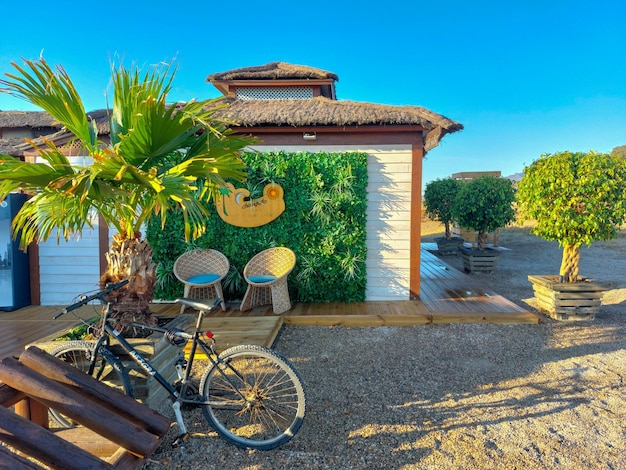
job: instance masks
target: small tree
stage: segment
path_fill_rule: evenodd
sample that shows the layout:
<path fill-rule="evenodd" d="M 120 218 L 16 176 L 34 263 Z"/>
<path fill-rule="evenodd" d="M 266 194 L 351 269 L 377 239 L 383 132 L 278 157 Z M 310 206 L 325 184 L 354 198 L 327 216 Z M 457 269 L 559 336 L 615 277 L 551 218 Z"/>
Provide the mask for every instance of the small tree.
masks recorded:
<path fill-rule="evenodd" d="M 580 251 L 582 245 L 589 245 L 596 240 L 608 240 L 615 237 L 626 218 L 626 159 L 593 152 L 585 153 L 564 151 L 560 153 L 543 155 L 524 170 L 524 178 L 520 181 L 517 198 L 522 214 L 522 219 L 537 221 L 532 233 L 550 241 L 557 241 L 563 249 L 563 257 L 558 278 L 563 282 L 578 282 Z"/>
<path fill-rule="evenodd" d="M 451 239 L 451 225 L 453 221 L 453 211 L 455 200 L 461 184 L 461 182 L 452 178 L 447 178 L 443 179 L 439 179 L 429 182 L 426 186 L 424 194 L 424 204 L 426 214 L 431 218 L 444 224 L 445 230 L 445 237 L 447 240 Z"/>
<path fill-rule="evenodd" d="M 484 250 L 488 233 L 505 226 L 515 220 L 515 211 L 513 205 L 515 198 L 515 191 L 510 180 L 489 175 L 485 175 L 471 181 L 462 184 L 456 198 L 453 213 L 455 219 L 461 227 L 478 232 L 477 241 L 478 250 Z"/>

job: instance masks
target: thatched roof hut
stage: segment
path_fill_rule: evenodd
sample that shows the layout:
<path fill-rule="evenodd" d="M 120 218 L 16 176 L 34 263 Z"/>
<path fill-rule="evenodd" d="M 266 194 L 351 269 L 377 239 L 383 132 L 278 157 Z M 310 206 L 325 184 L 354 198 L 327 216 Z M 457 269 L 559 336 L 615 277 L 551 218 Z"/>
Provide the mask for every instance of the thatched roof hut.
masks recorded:
<path fill-rule="evenodd" d="M 435 148 L 444 135 L 462 130 L 463 125 L 420 106 L 395 106 L 361 102 L 336 100 L 335 83 L 338 79 L 337 75 L 320 69 L 281 62 L 273 62 L 262 66 L 242 68 L 210 75 L 206 79 L 225 95 L 220 101 L 225 106 L 218 111 L 218 115 L 233 125 L 254 132 L 254 128 L 308 127 L 336 128 L 369 126 L 373 132 L 383 128 L 397 128 L 401 126 L 419 126 L 427 132 L 425 151 Z M 289 91 L 309 86 L 311 90 L 310 97 Z M 246 90 L 245 94 L 239 95 L 239 90 Z M 259 97 L 254 100 L 249 95 Z"/>
<path fill-rule="evenodd" d="M 26 138 L 35 138 L 42 135 L 51 134 L 62 127 L 48 113 L 41 111 L 0 111 L 0 153 L 20 157 L 24 151 L 20 148 Z"/>
<path fill-rule="evenodd" d="M 336 74 L 316 68 L 279 62 L 272 62 L 265 65 L 241 68 L 209 75 L 206 79 L 226 95 L 218 100 L 217 116 L 243 131 L 261 128 L 320 128 L 333 129 L 353 127 L 389 130 L 403 126 L 419 126 L 426 131 L 425 151 L 435 148 L 445 135 L 464 129 L 462 124 L 422 107 L 416 106 L 396 106 L 361 102 L 336 100 L 334 83 L 339 80 Z M 0 128 L 17 127 L 59 127 L 46 112 L 29 112 L 9 111 L 0 113 Z M 312 87 L 310 99 L 294 99 L 290 94 L 275 99 L 238 99 L 237 90 L 254 88 L 259 89 L 292 89 L 303 86 Z M 109 110 L 103 109 L 88 113 L 89 117 L 96 120 L 99 135 L 107 135 L 109 131 Z M 16 146 L 19 152 L 28 148 L 28 144 Z M 55 138 L 63 137 L 63 133 L 55 133 Z M 34 143 L 40 143 L 42 139 L 37 139 Z"/>
<path fill-rule="evenodd" d="M 394 106 L 374 103 L 337 100 L 335 90 L 336 75 L 322 70 L 279 62 L 213 74 L 206 79 L 225 95 L 216 102 L 220 106 L 215 112 L 238 134 L 250 135 L 258 139 L 252 146 L 256 151 L 305 151 L 313 155 L 317 152 L 339 152 L 357 149 L 368 154 L 367 219 L 367 279 L 366 300 L 416 300 L 420 294 L 421 187 L 422 160 L 427 151 L 437 146 L 445 135 L 463 129 L 462 124 L 420 106 Z"/>
<path fill-rule="evenodd" d="M 74 136 L 45 112 L 0 111 L 0 128 L 7 135 L 7 130 L 14 131 L 11 135 L 20 130 L 25 131 L 21 137 L 0 138 L 0 153 L 21 157 L 25 151 L 32 151 L 33 146 L 30 142 L 36 145 L 42 145 L 45 140 L 51 140 L 58 144 L 62 144 L 71 140 Z M 109 110 L 103 109 L 87 113 L 88 117 L 95 121 L 99 134 L 107 136 L 110 131 Z"/>

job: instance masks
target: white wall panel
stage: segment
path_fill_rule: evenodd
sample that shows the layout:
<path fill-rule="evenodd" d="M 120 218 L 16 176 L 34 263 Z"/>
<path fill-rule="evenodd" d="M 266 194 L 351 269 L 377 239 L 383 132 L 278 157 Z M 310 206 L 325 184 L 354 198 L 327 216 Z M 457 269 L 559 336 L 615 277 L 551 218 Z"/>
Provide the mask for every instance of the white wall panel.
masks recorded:
<path fill-rule="evenodd" d="M 50 237 L 47 241 L 39 244 L 40 293 L 42 305 L 63 305 L 71 302 L 76 295 L 86 291 L 90 291 L 97 287 L 100 275 L 100 265 L 98 235 L 97 230 L 85 229 L 80 238 L 67 241 L 61 239 L 58 244 L 55 236 Z"/>

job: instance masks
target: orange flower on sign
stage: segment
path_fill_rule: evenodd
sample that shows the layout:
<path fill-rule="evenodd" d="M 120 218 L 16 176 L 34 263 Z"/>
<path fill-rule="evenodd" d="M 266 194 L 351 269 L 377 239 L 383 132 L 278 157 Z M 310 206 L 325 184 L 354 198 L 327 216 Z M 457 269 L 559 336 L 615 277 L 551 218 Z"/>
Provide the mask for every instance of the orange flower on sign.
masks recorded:
<path fill-rule="evenodd" d="M 276 199 L 280 194 L 277 188 L 275 187 L 271 187 L 267 192 L 267 197 L 270 199 Z"/>

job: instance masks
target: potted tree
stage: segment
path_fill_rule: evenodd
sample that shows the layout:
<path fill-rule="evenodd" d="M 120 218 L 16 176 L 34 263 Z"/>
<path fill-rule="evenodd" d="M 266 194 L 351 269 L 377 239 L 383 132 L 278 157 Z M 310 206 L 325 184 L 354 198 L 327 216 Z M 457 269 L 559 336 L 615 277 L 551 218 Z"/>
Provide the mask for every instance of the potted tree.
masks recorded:
<path fill-rule="evenodd" d="M 486 246 L 487 234 L 503 227 L 515 220 L 515 212 L 513 205 L 515 198 L 515 191 L 510 180 L 489 175 L 485 175 L 478 178 L 462 184 L 456 197 L 453 212 L 454 217 L 461 227 L 477 232 L 477 247 L 471 247 L 463 246 L 459 248 L 463 259 L 464 268 L 466 272 L 492 272 L 496 267 L 499 254 L 498 250 Z"/>
<path fill-rule="evenodd" d="M 531 232 L 546 240 L 558 242 L 563 251 L 559 275 L 530 275 L 529 280 L 533 285 L 539 309 L 555 319 L 592 319 L 600 309 L 603 287 L 579 275 L 580 248 L 584 245 L 590 246 L 596 240 L 609 240 L 615 237 L 626 219 L 626 159 L 590 151 L 586 153 L 566 151 L 554 154 L 544 154 L 524 170 L 524 176 L 519 184 L 517 198 L 523 219 L 536 222 Z"/>
<path fill-rule="evenodd" d="M 432 219 L 443 223 L 445 229 L 445 233 L 444 237 L 435 238 L 440 255 L 457 255 L 459 246 L 463 244 L 464 240 L 460 237 L 452 237 L 451 232 L 451 225 L 453 221 L 453 209 L 456 197 L 460 187 L 461 181 L 449 177 L 444 179 L 438 179 L 430 182 L 426 185 L 424 193 L 424 204 L 426 214 Z"/>

